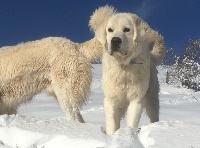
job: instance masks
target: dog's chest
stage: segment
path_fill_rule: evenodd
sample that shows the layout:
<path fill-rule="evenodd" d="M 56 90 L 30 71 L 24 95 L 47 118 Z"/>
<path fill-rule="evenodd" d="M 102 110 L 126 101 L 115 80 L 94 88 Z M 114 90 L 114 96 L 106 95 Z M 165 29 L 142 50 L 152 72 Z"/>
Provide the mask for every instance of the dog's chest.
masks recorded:
<path fill-rule="evenodd" d="M 141 97 L 139 96 L 143 94 L 140 92 L 145 92 L 146 90 L 146 86 L 148 82 L 148 73 L 146 67 L 144 67 L 140 65 L 131 65 L 133 66 L 116 67 L 118 66 L 113 67 L 109 67 L 109 68 L 105 66 L 103 69 L 103 87 L 105 95 L 106 96 L 108 95 L 109 97 L 118 98 L 129 99 L 137 97 Z"/>

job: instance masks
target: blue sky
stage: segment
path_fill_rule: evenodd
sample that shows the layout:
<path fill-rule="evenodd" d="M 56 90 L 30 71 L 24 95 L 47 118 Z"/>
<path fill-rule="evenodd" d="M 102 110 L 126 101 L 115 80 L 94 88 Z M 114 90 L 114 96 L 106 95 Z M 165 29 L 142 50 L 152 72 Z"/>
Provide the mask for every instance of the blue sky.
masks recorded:
<path fill-rule="evenodd" d="M 91 16 L 95 9 L 106 4 L 114 6 L 119 12 L 128 12 L 135 13 L 145 20 L 152 28 L 160 32 L 164 36 L 167 47 L 173 47 L 175 51 L 180 54 L 183 50 L 185 43 L 190 39 L 200 39 L 200 0 L 178 0 L 180 1 L 172 0 L 130 0 L 132 1 L 113 0 L 50 0 L 1 0 L 0 5 L 0 47 L 10 45 L 14 45 L 18 43 L 39 39 L 46 37 L 53 36 L 66 37 L 75 42 L 83 42 L 92 38 L 93 34 L 90 30 L 88 26 L 89 17 Z"/>

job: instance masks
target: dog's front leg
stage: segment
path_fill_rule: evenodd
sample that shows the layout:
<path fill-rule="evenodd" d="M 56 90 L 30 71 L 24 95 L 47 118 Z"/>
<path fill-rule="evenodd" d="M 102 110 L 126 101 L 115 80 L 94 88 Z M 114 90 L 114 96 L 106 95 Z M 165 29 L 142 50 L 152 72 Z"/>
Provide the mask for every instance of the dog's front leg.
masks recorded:
<path fill-rule="evenodd" d="M 133 128 L 136 132 L 138 129 L 139 120 L 140 120 L 143 108 L 143 102 L 145 101 L 141 100 L 139 101 L 137 100 L 132 100 L 129 105 L 127 111 L 127 126 L 131 126 L 129 127 Z"/>
<path fill-rule="evenodd" d="M 108 98 L 105 98 L 104 101 L 104 112 L 105 116 L 106 128 L 106 132 L 108 135 L 112 135 L 115 131 L 119 129 L 120 125 L 120 121 L 119 110 L 118 106 L 112 102 L 109 101 Z"/>

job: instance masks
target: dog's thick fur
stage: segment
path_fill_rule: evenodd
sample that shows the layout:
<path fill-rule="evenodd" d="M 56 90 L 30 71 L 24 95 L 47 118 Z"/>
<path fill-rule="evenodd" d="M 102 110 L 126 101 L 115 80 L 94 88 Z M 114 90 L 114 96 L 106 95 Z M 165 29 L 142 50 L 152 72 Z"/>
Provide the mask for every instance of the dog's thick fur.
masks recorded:
<path fill-rule="evenodd" d="M 137 15 L 130 13 L 117 13 L 112 7 L 106 6 L 105 7 L 101 7 L 94 12 L 90 19 L 89 24 L 95 35 L 101 43 L 103 47 L 103 57 L 102 61 L 103 69 L 103 73 L 102 80 L 103 78 L 104 102 L 104 108 L 107 134 L 112 135 L 120 126 L 120 119 L 125 113 L 127 110 L 127 126 L 129 126 L 136 130 L 138 129 L 138 125 L 143 108 L 144 105 L 151 122 L 155 122 L 159 120 L 159 100 L 158 98 L 159 86 L 156 67 L 163 58 L 165 49 L 164 42 L 162 36 L 148 26 L 147 23 L 140 19 Z"/>
<path fill-rule="evenodd" d="M 90 91 L 91 77 L 91 62 L 95 59 L 101 58 L 102 54 L 102 47 L 98 40 L 95 38 L 82 44 L 75 43 L 65 38 L 55 37 L 48 37 L 40 40 L 29 42 L 19 44 L 15 46 L 8 46 L 0 48 L 0 114 L 15 114 L 17 111 L 17 107 L 21 104 L 31 100 L 33 96 L 45 89 L 52 95 L 55 96 L 60 106 L 65 113 L 68 120 L 76 121 L 80 122 L 84 122 L 79 110 L 80 108 L 85 102 Z"/>

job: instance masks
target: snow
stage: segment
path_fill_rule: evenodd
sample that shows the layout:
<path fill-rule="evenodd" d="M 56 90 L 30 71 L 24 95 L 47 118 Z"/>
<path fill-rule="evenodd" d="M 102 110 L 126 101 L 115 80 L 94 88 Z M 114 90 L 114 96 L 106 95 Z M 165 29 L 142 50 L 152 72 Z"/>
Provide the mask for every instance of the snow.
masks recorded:
<path fill-rule="evenodd" d="M 200 92 L 196 92 L 183 88 L 179 88 L 165 84 L 164 82 L 167 69 L 163 67 L 159 66 L 159 79 L 161 87 L 160 96 L 160 122 L 154 123 L 150 123 L 144 111 L 139 125 L 141 128 L 140 132 L 136 133 L 130 128 L 125 126 L 125 121 L 121 120 L 121 127 L 112 137 L 105 134 L 105 128 L 103 108 L 103 93 L 101 83 L 101 64 L 93 64 L 93 80 L 91 94 L 87 104 L 82 108 L 81 112 L 86 123 L 81 123 L 67 122 L 64 114 L 55 100 L 44 92 L 37 95 L 31 102 L 21 105 L 17 115 L 0 115 L 0 147 L 5 148 L 53 148 L 57 147 L 62 148 L 133 148 L 196 148 L 200 147 Z"/>

